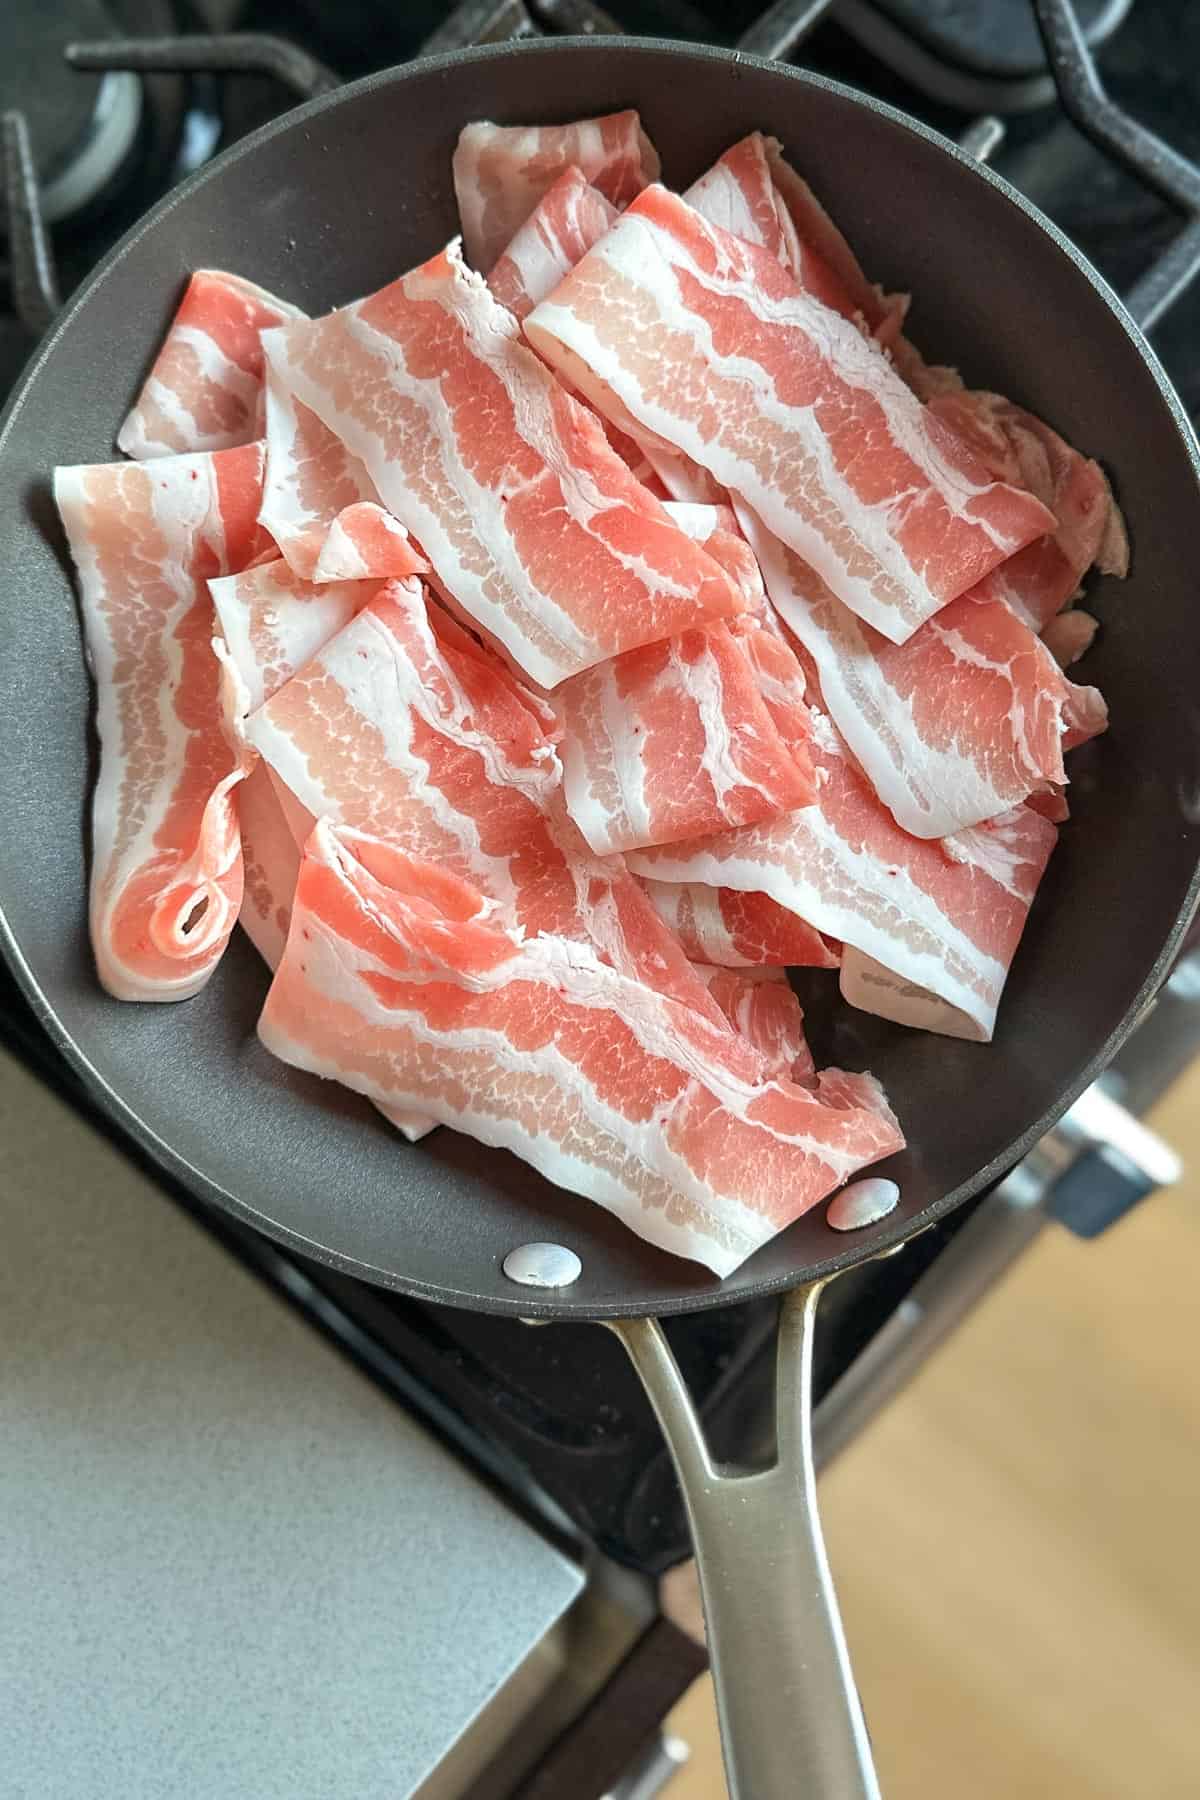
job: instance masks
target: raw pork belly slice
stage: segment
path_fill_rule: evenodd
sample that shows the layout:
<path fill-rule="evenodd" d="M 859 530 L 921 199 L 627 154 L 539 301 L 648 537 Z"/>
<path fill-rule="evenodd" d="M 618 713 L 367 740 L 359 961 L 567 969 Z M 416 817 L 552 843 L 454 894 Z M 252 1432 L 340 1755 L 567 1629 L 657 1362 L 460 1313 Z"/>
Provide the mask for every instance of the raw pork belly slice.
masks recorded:
<path fill-rule="evenodd" d="M 529 341 L 603 412 L 618 401 L 616 424 L 629 416 L 691 457 L 752 505 L 772 530 L 814 565 L 842 601 L 896 642 L 1020 548 L 1053 528 L 1053 516 L 1033 496 L 994 481 L 962 438 L 921 406 L 878 348 L 847 321 L 809 297 L 770 254 L 706 222 L 681 199 L 658 186 L 646 190 L 524 324 Z"/>
<path fill-rule="evenodd" d="M 1042 641 L 1059 666 L 1065 669 L 1084 655 L 1091 645 L 1099 628 L 1099 621 L 1083 609 L 1071 609 L 1058 615 L 1045 626 L 1041 634 Z"/>
<path fill-rule="evenodd" d="M 225 643 L 246 691 L 247 710 L 257 709 L 340 630 L 378 589 L 379 583 L 351 581 L 317 586 L 299 579 L 281 558 L 237 574 L 212 580 L 209 586 Z"/>
<path fill-rule="evenodd" d="M 1053 824 L 1025 805 L 989 823 L 942 841 L 921 840 L 901 831 L 849 756 L 830 723 L 814 711 L 814 756 L 818 778 L 818 804 L 783 817 L 692 843 L 632 853 L 628 860 L 635 872 L 656 881 L 695 882 L 765 893 L 818 929 L 863 952 L 911 987 L 928 991 L 945 1003 L 945 1021 L 929 1028 L 946 1031 L 952 1008 L 954 1034 L 990 1041 L 1003 984 L 1035 892 L 1058 835 Z"/>
<path fill-rule="evenodd" d="M 301 850 L 291 832 L 266 765 L 259 761 L 238 790 L 237 800 L 245 873 L 245 887 L 239 922 L 273 974 L 283 957 L 301 862 Z M 385 1106 L 378 1109 L 412 1143 L 420 1140 L 436 1127 L 437 1121 L 424 1114 Z M 774 1017 L 763 1010 L 759 1017 L 764 1039 Z"/>
<path fill-rule="evenodd" d="M 305 315 L 239 276 L 217 271 L 197 271 L 193 276 L 141 392 L 118 435 L 118 448 L 133 459 L 149 459 L 171 454 L 220 450 L 244 445 L 260 435 L 263 376 L 262 330 Z"/>
<path fill-rule="evenodd" d="M 615 207 L 620 210 L 660 173 L 659 157 L 642 128 L 638 114 L 632 110 L 568 124 L 506 127 L 483 121 L 463 128 L 453 158 L 453 176 L 466 252 L 474 268 L 486 274 L 564 171 L 574 168 Z"/>
<path fill-rule="evenodd" d="M 600 854 L 678 840 L 740 825 L 812 803 L 815 793 L 811 762 L 785 745 L 757 688 L 753 666 L 741 649 L 738 631 L 719 625 L 696 629 L 598 665 L 562 684 L 553 697 L 562 728 L 561 749 L 567 807 L 592 849 Z"/>
<path fill-rule="evenodd" d="M 378 496 L 365 468 L 315 414 L 296 400 L 268 368 L 266 380 L 266 472 L 260 521 L 291 568 L 303 579 L 312 579 L 331 528 L 342 512 L 360 502 L 378 502 Z"/>
<path fill-rule="evenodd" d="M 793 220 L 775 184 L 767 155 L 767 141 L 761 132 L 753 132 L 726 150 L 702 176 L 683 192 L 683 199 L 707 220 L 746 242 L 760 245 L 807 287 L 802 275 L 803 251 Z M 844 311 L 840 294 L 834 290 L 824 293 L 810 289 L 836 310 Z"/>
<path fill-rule="evenodd" d="M 56 470 L 54 492 L 78 573 L 84 626 L 95 687 L 102 762 L 94 796 L 90 929 L 100 980 L 117 999 L 166 1001 L 187 998 L 203 986 L 223 951 L 241 904 L 243 873 L 233 789 L 247 771 L 243 754 L 234 748 L 227 683 L 213 647 L 214 620 L 207 579 L 244 566 L 259 549 L 257 518 L 262 486 L 262 445 L 222 452 Z"/>
<path fill-rule="evenodd" d="M 770 611 L 761 572 L 753 551 L 743 535 L 736 513 L 730 504 L 686 503 L 667 501 L 664 508 L 679 527 L 693 540 L 702 544 L 710 556 L 724 568 L 744 596 L 747 613 L 753 615 L 768 615 Z"/>
<path fill-rule="evenodd" d="M 696 963 L 735 968 L 811 966 L 825 968 L 837 967 L 842 959 L 836 940 L 827 940 L 796 914 L 765 893 L 710 886 L 702 882 L 674 882 L 646 879 L 642 883 L 656 911 L 678 939 L 686 955 Z"/>
<path fill-rule="evenodd" d="M 907 308 L 907 296 L 882 296 L 865 278 L 847 243 L 801 178 L 785 162 L 779 141 L 755 131 L 731 147 L 683 196 L 708 221 L 748 243 L 757 244 L 790 272 L 804 292 L 847 318 L 885 345 L 894 342 Z"/>
<path fill-rule="evenodd" d="M 520 321 L 550 292 L 613 223 L 618 211 L 604 195 L 590 184 L 580 169 L 573 167 L 566 170 L 546 193 L 518 230 L 488 274 L 488 286 L 498 301 Z"/>
<path fill-rule="evenodd" d="M 291 795 L 290 805 L 381 838 L 459 875 L 505 906 L 507 919 L 531 935 L 544 931 L 590 945 L 632 978 L 674 995 L 712 1018 L 719 1016 L 681 951 L 620 859 L 596 859 L 562 809 L 550 711 L 436 606 L 427 604 L 416 581 L 391 584 L 246 722 L 247 735 Z"/>
<path fill-rule="evenodd" d="M 514 1150 L 555 1182 L 599 1202 L 649 1241 L 726 1274 L 862 1167 L 901 1148 L 903 1139 L 879 1087 L 867 1077 L 821 1076 L 816 1092 L 770 1074 L 759 1054 L 733 1032 L 631 982 L 581 947 L 549 936 L 525 941 L 497 920 L 480 893 L 437 868 L 356 836 L 340 839 L 324 820 L 306 850 L 287 947 L 258 1027 L 265 1046 L 290 1063 L 349 1085 L 380 1103 L 418 1108 L 490 1145 Z"/>
<path fill-rule="evenodd" d="M 1124 529 L 1105 475 L 1098 464 L 1080 454 L 1040 419 L 994 393 L 966 389 L 931 399 L 929 409 L 952 425 L 971 445 L 996 478 L 1028 489 L 1056 516 L 1056 528 L 1019 552 L 988 578 L 997 593 L 1032 630 L 1039 631 L 1079 592 L 1084 575 L 1100 559 L 1113 516 L 1118 523 L 1114 543 L 1124 543 Z M 1117 549 L 1106 572 L 1126 574 L 1128 557 L 1126 542 L 1123 557 Z"/>
<path fill-rule="evenodd" d="M 416 548 L 404 527 L 376 502 L 362 501 L 346 507 L 334 519 L 316 562 L 312 578 L 315 583 L 370 579 L 381 581 L 429 573 L 429 564 Z"/>
<path fill-rule="evenodd" d="M 1065 781 L 1062 740 L 1073 691 L 1051 654 L 1004 603 L 984 598 L 986 584 L 948 604 L 901 646 L 894 645 L 844 607 L 812 569 L 765 529 L 747 510 L 743 519 L 776 609 L 815 661 L 826 709 L 881 798 L 903 829 L 921 838 L 940 838 L 1008 811 L 1032 793 Z"/>
<path fill-rule="evenodd" d="M 783 968 L 740 969 L 722 966 L 696 965 L 696 972 L 732 1026 L 762 1057 L 767 1074 L 807 1085 L 815 1083 L 816 1067 L 803 1030 L 803 1011 Z"/>
<path fill-rule="evenodd" d="M 519 327 L 451 248 L 373 296 L 317 321 L 300 323 L 264 336 L 272 373 L 364 462 L 384 504 L 413 533 L 455 601 L 535 680 L 548 688 L 598 661 L 743 607 L 726 574 L 678 529 L 609 445 L 596 416 L 566 392 L 542 361 L 519 339 Z"/>

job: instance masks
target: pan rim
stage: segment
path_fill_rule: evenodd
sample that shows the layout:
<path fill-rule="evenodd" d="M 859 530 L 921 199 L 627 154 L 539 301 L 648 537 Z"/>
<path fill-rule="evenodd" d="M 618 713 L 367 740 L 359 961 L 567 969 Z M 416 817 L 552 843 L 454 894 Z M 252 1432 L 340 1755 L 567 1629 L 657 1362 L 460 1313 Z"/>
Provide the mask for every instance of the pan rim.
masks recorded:
<path fill-rule="evenodd" d="M 0 418 L 0 459 L 40 370 L 79 312 L 144 236 L 206 184 L 274 138 L 359 97 L 443 70 L 524 56 L 554 55 L 585 48 L 594 56 L 634 52 L 754 68 L 864 109 L 931 145 L 1015 207 L 1048 238 L 1111 311 L 1151 375 L 1200 489 L 1200 445 L 1177 393 L 1142 331 L 1107 281 L 1056 225 L 1013 186 L 945 136 L 886 103 L 822 75 L 719 47 L 658 38 L 617 36 L 545 38 L 456 50 L 373 73 L 284 113 L 230 147 L 166 195 L 125 233 L 77 290 L 49 332 L 34 349 Z M 592 1319 L 644 1316 L 646 1302 L 624 1296 L 589 1302 L 549 1297 L 530 1290 L 490 1296 L 405 1276 L 340 1252 L 280 1223 L 213 1181 L 161 1138 L 108 1083 L 58 1017 L 27 960 L 0 900 L 0 949 L 40 1024 L 106 1118 L 199 1201 L 231 1214 L 275 1241 L 337 1271 L 419 1300 L 514 1317 Z M 909 1219 L 884 1221 L 868 1234 L 837 1245 L 823 1259 L 726 1290 L 724 1282 L 667 1298 L 654 1309 L 662 1317 L 778 1294 L 804 1281 L 829 1277 L 900 1247 L 995 1182 L 1030 1150 L 1109 1063 L 1157 995 L 1200 899 L 1200 852 L 1175 920 L 1131 1004 L 1074 1080 L 1025 1132 L 973 1175 Z"/>

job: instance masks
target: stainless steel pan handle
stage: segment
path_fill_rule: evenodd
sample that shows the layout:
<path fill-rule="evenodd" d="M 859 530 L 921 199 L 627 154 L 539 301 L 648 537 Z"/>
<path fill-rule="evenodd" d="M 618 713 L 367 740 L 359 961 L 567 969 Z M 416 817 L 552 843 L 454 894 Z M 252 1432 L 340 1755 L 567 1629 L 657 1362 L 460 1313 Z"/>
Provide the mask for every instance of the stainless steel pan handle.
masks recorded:
<path fill-rule="evenodd" d="M 681 1373 L 656 1319 L 607 1321 L 624 1343 L 657 1414 L 680 1480 L 695 1547 L 730 1800 L 870 1800 L 880 1794 L 823 1541 L 816 1501 L 811 1431 L 811 1366 L 815 1316 L 823 1282 L 800 1287 L 787 1296 L 781 1308 L 776 1391 L 778 1445 L 776 1463 L 767 1471 L 747 1472 L 714 1465 Z"/>

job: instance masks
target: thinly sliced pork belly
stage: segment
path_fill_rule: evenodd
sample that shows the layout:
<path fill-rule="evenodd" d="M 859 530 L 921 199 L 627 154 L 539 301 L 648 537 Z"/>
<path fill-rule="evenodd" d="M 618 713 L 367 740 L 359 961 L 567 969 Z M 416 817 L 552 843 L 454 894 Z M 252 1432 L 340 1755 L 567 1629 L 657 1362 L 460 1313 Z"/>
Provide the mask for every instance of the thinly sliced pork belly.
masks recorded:
<path fill-rule="evenodd" d="M 364 466 L 313 412 L 294 398 L 284 383 L 268 369 L 265 390 L 266 467 L 261 522 L 294 572 L 303 579 L 312 579 L 332 527 L 343 512 L 361 502 L 378 502 L 378 494 Z"/>
<path fill-rule="evenodd" d="M 363 501 L 344 508 L 335 518 L 321 548 L 312 576 L 315 583 L 373 579 L 379 581 L 429 574 L 429 565 L 399 521 L 375 502 Z"/>
<path fill-rule="evenodd" d="M 908 302 L 901 296 L 884 297 L 868 283 L 846 243 L 805 184 L 785 162 L 779 141 L 755 131 L 729 148 L 682 196 L 708 221 L 748 243 L 756 244 L 790 272 L 803 291 L 885 343 L 894 340 Z"/>
<path fill-rule="evenodd" d="M 593 850 L 601 854 L 675 841 L 741 825 L 810 803 L 815 794 L 811 762 L 785 744 L 759 691 L 752 662 L 742 650 L 739 631 L 718 625 L 695 629 L 596 666 L 562 684 L 553 697 L 562 728 L 561 747 L 567 808 Z"/>
<path fill-rule="evenodd" d="M 339 312 L 264 336 L 273 376 L 324 422 L 366 466 L 384 504 L 412 532 L 455 601 L 527 674 L 546 688 L 612 655 L 742 609 L 741 599 L 724 572 L 679 530 L 609 445 L 597 418 L 562 387 L 542 361 L 520 340 L 518 325 L 460 260 L 452 247 L 389 287 Z"/>
<path fill-rule="evenodd" d="M 281 558 L 237 574 L 211 580 L 209 587 L 226 646 L 245 687 L 248 711 L 257 709 L 339 631 L 380 587 L 377 581 L 330 582 L 319 586 L 300 580 Z"/>
<path fill-rule="evenodd" d="M 245 445 L 260 436 L 263 377 L 262 330 L 304 316 L 299 310 L 234 274 L 203 270 L 193 274 L 146 381 L 117 438 L 118 449 L 138 460 L 174 454 L 221 450 Z"/>
<path fill-rule="evenodd" d="M 940 838 L 998 816 L 1033 794 L 1064 783 L 1063 742 L 1068 722 L 1091 710 L 1032 631 L 1001 601 L 986 598 L 986 584 L 952 601 L 899 647 L 850 612 L 802 559 L 780 542 L 746 508 L 742 519 L 776 609 L 815 661 L 826 709 L 878 794 L 903 829 L 921 838 Z"/>
<path fill-rule="evenodd" d="M 734 968 L 779 967 L 837 967 L 842 957 L 836 940 L 828 940 L 796 914 L 765 893 L 711 886 L 703 882 L 672 882 L 646 878 L 642 883 L 656 911 L 677 937 L 686 955 L 695 962 Z"/>
<path fill-rule="evenodd" d="M 241 901 L 243 870 L 233 792 L 248 765 L 234 738 L 227 682 L 213 647 L 214 617 L 207 579 L 244 567 L 260 550 L 257 516 L 262 490 L 262 445 L 120 464 L 59 468 L 55 474 L 55 495 L 78 574 L 83 622 L 96 689 L 101 762 L 92 808 L 93 846 L 89 922 L 97 968 L 104 986 L 118 999 L 167 1001 L 187 998 L 203 986 L 223 952 Z"/>
<path fill-rule="evenodd" d="M 722 1277 L 862 1167 L 900 1148 L 904 1140 L 879 1088 L 866 1077 L 822 1076 L 815 1091 L 769 1075 L 762 1057 L 736 1034 L 618 974 L 584 946 L 549 936 L 524 941 L 491 913 L 481 894 L 444 871 L 362 838 L 342 838 L 322 821 L 305 855 L 288 944 L 258 1027 L 268 1049 L 297 1066 L 343 1082 L 381 1103 L 419 1108 L 491 1145 L 513 1149 L 555 1182 L 598 1201 L 653 1244 L 700 1261 Z"/>
<path fill-rule="evenodd" d="M 579 168 L 571 167 L 560 176 L 517 231 L 487 276 L 488 285 L 497 300 L 520 321 L 551 291 L 613 223 L 618 211 L 598 189 L 592 186 Z"/>
<path fill-rule="evenodd" d="M 1038 632 L 1078 593 L 1085 574 L 1098 560 L 1116 508 L 1107 479 L 1098 463 L 1083 456 L 1040 419 L 995 393 L 965 389 L 931 399 L 929 408 L 967 438 L 997 479 L 1025 487 L 1055 514 L 1056 528 L 1023 549 L 988 577 L 995 590 L 1031 629 Z"/>
<path fill-rule="evenodd" d="M 502 904 L 515 927 L 593 944 L 616 968 L 715 1017 L 686 957 L 619 858 L 596 859 L 562 808 L 553 719 L 544 705 L 423 595 L 417 582 L 391 584 L 246 722 L 247 735 L 301 808 L 393 843 L 458 874 Z"/>
<path fill-rule="evenodd" d="M 658 186 L 648 188 L 524 324 L 531 343 L 618 425 L 630 418 L 684 452 L 751 504 L 773 531 L 815 566 L 842 601 L 896 642 L 1016 551 L 1053 527 L 1052 515 L 1031 495 L 994 481 L 962 438 L 918 403 L 879 349 L 847 321 L 804 294 L 772 255 L 708 223 L 681 199 Z"/>
<path fill-rule="evenodd" d="M 656 881 L 694 883 L 766 894 L 818 930 L 864 952 L 910 986 L 928 990 L 965 1019 L 963 1031 L 985 1042 L 991 1037 L 1003 985 L 1039 881 L 1058 835 L 1053 824 L 1026 805 L 945 841 L 917 839 L 900 830 L 850 756 L 830 723 L 814 710 L 813 754 L 818 778 L 818 804 L 761 824 L 690 843 L 630 853 L 628 860 L 635 872 Z"/>
<path fill-rule="evenodd" d="M 239 922 L 273 974 L 283 957 L 301 862 L 301 850 L 290 828 L 267 765 L 258 761 L 237 794 L 245 873 L 245 887 Z M 383 1106 L 379 1110 L 411 1142 L 417 1142 L 436 1127 L 437 1120 L 411 1109 Z M 772 1022 L 764 1010 L 760 1029 L 765 1033 Z"/>
<path fill-rule="evenodd" d="M 469 124 L 460 134 L 453 160 L 453 176 L 466 252 L 473 266 L 486 275 L 546 194 L 565 171 L 574 168 L 616 208 L 622 208 L 659 174 L 659 159 L 634 110 L 558 125 L 502 126 L 486 121 Z"/>
<path fill-rule="evenodd" d="M 783 968 L 738 968 L 697 964 L 697 973 L 733 1028 L 761 1055 L 768 1075 L 808 1085 L 815 1083 L 816 1069 L 803 1029 L 803 1011 Z"/>

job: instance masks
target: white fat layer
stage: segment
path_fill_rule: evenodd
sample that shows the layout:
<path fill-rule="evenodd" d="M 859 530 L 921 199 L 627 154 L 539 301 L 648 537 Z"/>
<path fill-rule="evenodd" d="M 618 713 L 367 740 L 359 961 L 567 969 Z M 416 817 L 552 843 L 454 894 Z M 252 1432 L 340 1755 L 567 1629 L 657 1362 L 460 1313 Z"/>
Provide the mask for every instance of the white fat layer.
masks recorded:
<path fill-rule="evenodd" d="M 513 1119 L 484 1112 L 458 1113 L 424 1093 L 405 1093 L 402 1062 L 395 1062 L 396 1087 L 383 1087 L 311 1048 L 273 1040 L 268 1005 L 263 1034 L 269 1047 L 290 1058 L 298 1049 L 306 1067 L 321 1062 L 320 1072 L 342 1079 L 379 1101 L 425 1107 L 486 1141 L 511 1147 L 554 1179 L 610 1206 L 631 1207 L 624 1215 L 645 1235 L 662 1214 L 644 1209 L 641 1172 L 682 1196 L 699 1227 L 707 1216 L 719 1220 L 719 1242 L 710 1242 L 701 1229 L 687 1232 L 696 1247 L 686 1251 L 717 1267 L 712 1256 L 732 1257 L 731 1268 L 774 1232 L 770 1220 L 730 1195 L 716 1196 L 666 1141 L 670 1118 L 689 1103 L 687 1092 L 640 1123 L 617 1112 L 552 1042 L 533 1051 L 517 1050 L 500 1028 L 453 1032 L 431 1029 L 418 1005 L 402 1012 L 380 1004 L 358 975 L 374 965 L 312 920 L 304 945 L 304 982 L 318 993 L 349 1003 L 368 1026 L 404 1030 L 453 1064 L 455 1052 L 484 1052 L 490 1066 L 521 1076 L 548 1076 L 570 1100 L 577 1119 L 572 1134 L 581 1143 L 591 1131 L 618 1148 L 629 1175 L 623 1180 L 562 1148 L 549 1134 L 530 1134 Z M 465 980 L 475 991 L 502 990 L 511 979 L 547 982 L 568 993 L 572 1004 L 618 1014 L 633 1029 L 643 1050 L 679 1066 L 741 1116 L 759 1088 L 735 1081 L 705 1058 L 698 1063 L 692 1045 L 672 1027 L 670 1002 L 647 1007 L 643 993 L 629 997 L 621 991 L 633 987 L 575 947 L 540 938 L 520 950 L 518 963 Z M 861 1158 L 799 1131 L 786 1140 L 809 1159 L 815 1192 L 804 1196 L 809 1205 L 861 1165 Z M 812 1119 L 838 1123 L 838 1114 L 812 1100 Z M 633 1017 L 627 1016 L 622 1000 L 634 997 Z"/>
<path fill-rule="evenodd" d="M 327 583 L 318 588 L 287 571 L 287 579 L 281 582 L 280 573 L 288 567 L 279 561 L 233 576 L 211 579 L 208 584 L 228 649 L 246 689 L 246 712 L 255 710 L 353 618 L 360 605 L 369 597 L 370 587 L 360 582 Z M 273 670 L 270 693 L 264 685 L 267 669 Z"/>
<path fill-rule="evenodd" d="M 748 827 L 711 841 L 629 853 L 628 862 L 636 873 L 657 880 L 695 882 L 765 893 L 821 932 L 849 943 L 983 1022 L 993 1014 L 1006 974 L 1003 964 L 980 949 L 898 865 L 886 865 L 838 837 L 816 808 L 810 807 L 758 826 Z"/>
<path fill-rule="evenodd" d="M 728 276 L 701 270 L 676 238 L 642 214 L 626 214 L 591 251 L 653 298 L 665 328 L 688 337 L 712 373 L 744 390 L 756 416 L 779 427 L 781 450 L 791 438 L 813 460 L 819 488 L 844 526 L 844 542 L 831 534 L 826 509 L 805 515 L 783 502 L 760 468 L 720 439 L 704 439 L 696 419 L 673 413 L 649 399 L 620 358 L 600 343 L 597 332 L 566 303 L 549 298 L 526 321 L 529 338 L 553 357 L 557 341 L 583 361 L 643 426 L 687 454 L 721 482 L 744 494 L 780 536 L 814 565 L 847 605 L 899 642 L 941 604 L 908 560 L 897 537 L 909 509 L 932 487 L 953 516 L 988 539 L 1001 558 L 1019 545 L 1000 535 L 976 507 L 997 484 L 975 481 L 945 456 L 927 426 L 924 410 L 874 346 L 850 323 L 806 295 L 773 299 L 747 280 L 745 268 L 731 264 Z M 811 409 L 781 402 L 772 373 L 748 356 L 717 354 L 708 326 L 682 303 L 674 273 L 681 266 L 712 292 L 745 300 L 766 323 L 803 328 L 845 383 L 869 391 L 882 409 L 891 441 L 915 466 L 927 487 L 899 491 L 872 505 L 863 501 L 852 489 Z M 854 575 L 846 564 L 851 540 L 877 564 L 876 577 Z"/>
<path fill-rule="evenodd" d="M 938 732 L 950 741 L 940 745 L 921 732 L 911 700 L 890 686 L 856 616 L 758 520 L 748 506 L 739 513 L 760 564 L 771 600 L 818 664 L 823 698 L 837 726 L 901 828 L 920 838 L 940 838 L 1003 813 L 1049 779 L 1062 780 L 1061 756 L 1056 768 L 1043 769 L 1032 749 L 1030 720 L 1020 699 L 1018 673 L 1009 665 L 990 662 L 956 632 L 945 631 L 937 614 L 921 628 L 940 637 L 964 668 L 979 668 L 1008 682 L 1010 696 L 1007 741 L 999 748 L 990 733 L 985 744 L 974 736 L 964 700 L 949 689 Z M 1054 703 L 1048 688 L 1044 703 Z"/>

